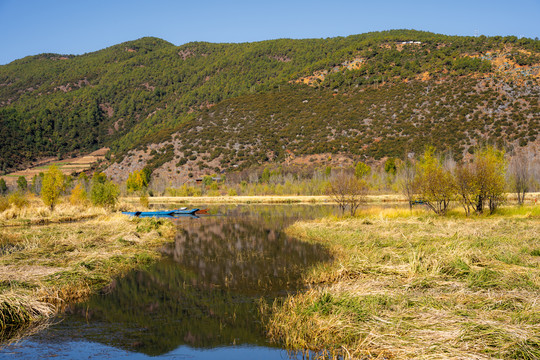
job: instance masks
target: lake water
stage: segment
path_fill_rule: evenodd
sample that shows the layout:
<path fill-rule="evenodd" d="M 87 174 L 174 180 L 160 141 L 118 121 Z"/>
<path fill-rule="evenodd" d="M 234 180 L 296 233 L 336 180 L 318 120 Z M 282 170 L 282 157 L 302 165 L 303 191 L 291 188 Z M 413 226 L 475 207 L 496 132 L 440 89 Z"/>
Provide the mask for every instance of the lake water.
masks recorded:
<path fill-rule="evenodd" d="M 179 225 L 175 241 L 163 247 L 163 259 L 144 271 L 134 271 L 115 281 L 100 293 L 81 304 L 71 305 L 54 320 L 55 324 L 17 343 L 4 346 L 0 351 L 0 358 L 20 359 L 33 358 L 80 358 L 103 359 L 127 358 L 134 359 L 156 358 L 203 359 L 286 359 L 292 357 L 278 344 L 272 344 L 266 338 L 258 309 L 262 301 L 271 303 L 276 298 L 301 289 L 301 275 L 310 267 L 321 262 L 331 261 L 331 255 L 321 246 L 305 243 L 285 235 L 282 230 L 296 220 L 325 216 L 333 212 L 334 208 L 329 206 L 273 205 L 210 207 L 210 215 L 197 218 L 181 218 L 174 221 Z"/>

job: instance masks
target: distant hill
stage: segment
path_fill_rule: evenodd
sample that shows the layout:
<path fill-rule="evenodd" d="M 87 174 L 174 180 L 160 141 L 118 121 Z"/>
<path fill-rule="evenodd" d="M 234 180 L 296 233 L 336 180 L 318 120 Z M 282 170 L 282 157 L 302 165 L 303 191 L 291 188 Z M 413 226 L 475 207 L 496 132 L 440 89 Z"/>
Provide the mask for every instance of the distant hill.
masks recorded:
<path fill-rule="evenodd" d="M 39 158 L 50 156 L 64 157 L 109 146 L 116 162 L 107 171 L 118 179 L 125 179 L 129 171 L 147 166 L 165 178 L 185 179 L 205 173 L 238 169 L 268 162 L 291 162 L 317 154 L 338 154 L 356 158 L 378 159 L 387 156 L 401 156 L 406 152 L 418 152 L 428 143 L 463 157 L 478 143 L 489 142 L 511 147 L 539 145 L 540 41 L 513 37 L 454 37 L 409 30 L 394 30 L 338 38 L 295 40 L 285 39 L 239 44 L 188 43 L 179 47 L 157 38 L 144 38 L 80 56 L 45 54 L 24 58 L 0 67 L 0 131 L 6 135 L 1 138 L 0 171 L 11 171 Z"/>

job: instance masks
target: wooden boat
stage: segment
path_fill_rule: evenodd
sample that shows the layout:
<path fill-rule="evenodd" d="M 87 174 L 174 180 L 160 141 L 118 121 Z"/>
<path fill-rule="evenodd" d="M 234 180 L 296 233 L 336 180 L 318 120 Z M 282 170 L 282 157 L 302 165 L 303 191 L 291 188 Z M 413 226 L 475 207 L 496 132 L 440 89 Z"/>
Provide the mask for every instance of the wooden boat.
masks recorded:
<path fill-rule="evenodd" d="M 149 211 L 141 212 L 143 211 L 131 212 L 122 212 L 122 214 L 139 217 L 165 217 L 169 216 L 188 215 L 194 215 L 200 209 L 196 208 L 194 209 L 180 209 L 160 211 Z"/>

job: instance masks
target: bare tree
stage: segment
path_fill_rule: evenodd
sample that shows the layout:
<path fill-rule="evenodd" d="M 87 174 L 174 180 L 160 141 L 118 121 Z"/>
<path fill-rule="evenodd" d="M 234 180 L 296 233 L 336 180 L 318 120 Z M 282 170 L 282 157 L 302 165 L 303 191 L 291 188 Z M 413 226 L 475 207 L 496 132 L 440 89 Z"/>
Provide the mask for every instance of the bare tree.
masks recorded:
<path fill-rule="evenodd" d="M 339 209 L 343 212 L 345 211 L 347 204 L 347 176 L 342 172 L 332 178 L 328 186 L 327 192 L 331 197 L 338 205 Z"/>
<path fill-rule="evenodd" d="M 475 209 L 477 202 L 477 185 L 475 181 L 474 171 L 470 165 L 462 164 L 456 168 L 455 173 L 455 182 L 458 198 L 458 200 L 464 208 L 467 216 L 470 214 L 471 210 Z"/>
<path fill-rule="evenodd" d="M 418 192 L 418 183 L 416 180 L 416 169 L 413 163 L 407 158 L 398 169 L 397 176 L 397 181 L 399 188 L 401 192 L 408 200 L 410 209 L 412 210 L 413 202 Z"/>
<path fill-rule="evenodd" d="M 529 191 L 529 187 L 531 180 L 531 176 L 527 157 L 522 152 L 511 157 L 509 164 L 509 169 L 510 183 L 512 190 L 517 194 L 517 200 L 519 205 L 523 205 L 525 197 L 525 194 Z"/>
<path fill-rule="evenodd" d="M 158 175 L 153 177 L 152 178 L 148 186 L 148 189 L 151 196 L 163 195 L 165 192 L 165 190 L 169 184 L 168 183 L 167 179 Z"/>
<path fill-rule="evenodd" d="M 358 208 L 365 200 L 367 194 L 368 186 L 364 180 L 358 179 L 354 176 L 348 175 L 342 172 L 341 172 L 330 181 L 328 189 L 328 193 L 338 204 L 338 206 L 343 213 L 348 206 L 350 211 L 350 215 L 354 216 Z"/>

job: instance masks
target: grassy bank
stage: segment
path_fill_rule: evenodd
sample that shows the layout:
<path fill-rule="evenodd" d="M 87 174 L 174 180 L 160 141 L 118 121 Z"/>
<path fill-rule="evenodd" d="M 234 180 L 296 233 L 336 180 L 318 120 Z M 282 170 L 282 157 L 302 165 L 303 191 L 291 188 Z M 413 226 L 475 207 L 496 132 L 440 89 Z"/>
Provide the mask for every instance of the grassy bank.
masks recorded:
<path fill-rule="evenodd" d="M 465 217 L 457 211 L 446 217 L 437 217 L 421 211 L 370 209 L 355 218 L 332 218 L 298 223 L 287 229 L 290 234 L 307 241 L 325 244 L 334 254 L 337 260 L 332 264 L 313 269 L 307 278 L 313 289 L 274 304 L 268 327 L 269 335 L 293 349 L 327 350 L 334 353 L 356 358 L 473 359 L 499 358 L 508 359 L 540 359 L 540 207 L 502 209 L 500 215 Z"/>
<path fill-rule="evenodd" d="M 129 218 L 117 212 L 111 212 L 101 208 L 60 205 L 52 212 L 37 202 L 21 209 L 11 207 L 0 214 L 0 335 L 10 334 L 14 327 L 48 318 L 60 310 L 66 302 L 80 300 L 110 284 L 114 278 L 134 269 L 146 266 L 159 256 L 156 248 L 173 238 L 174 226 L 166 220 Z"/>

